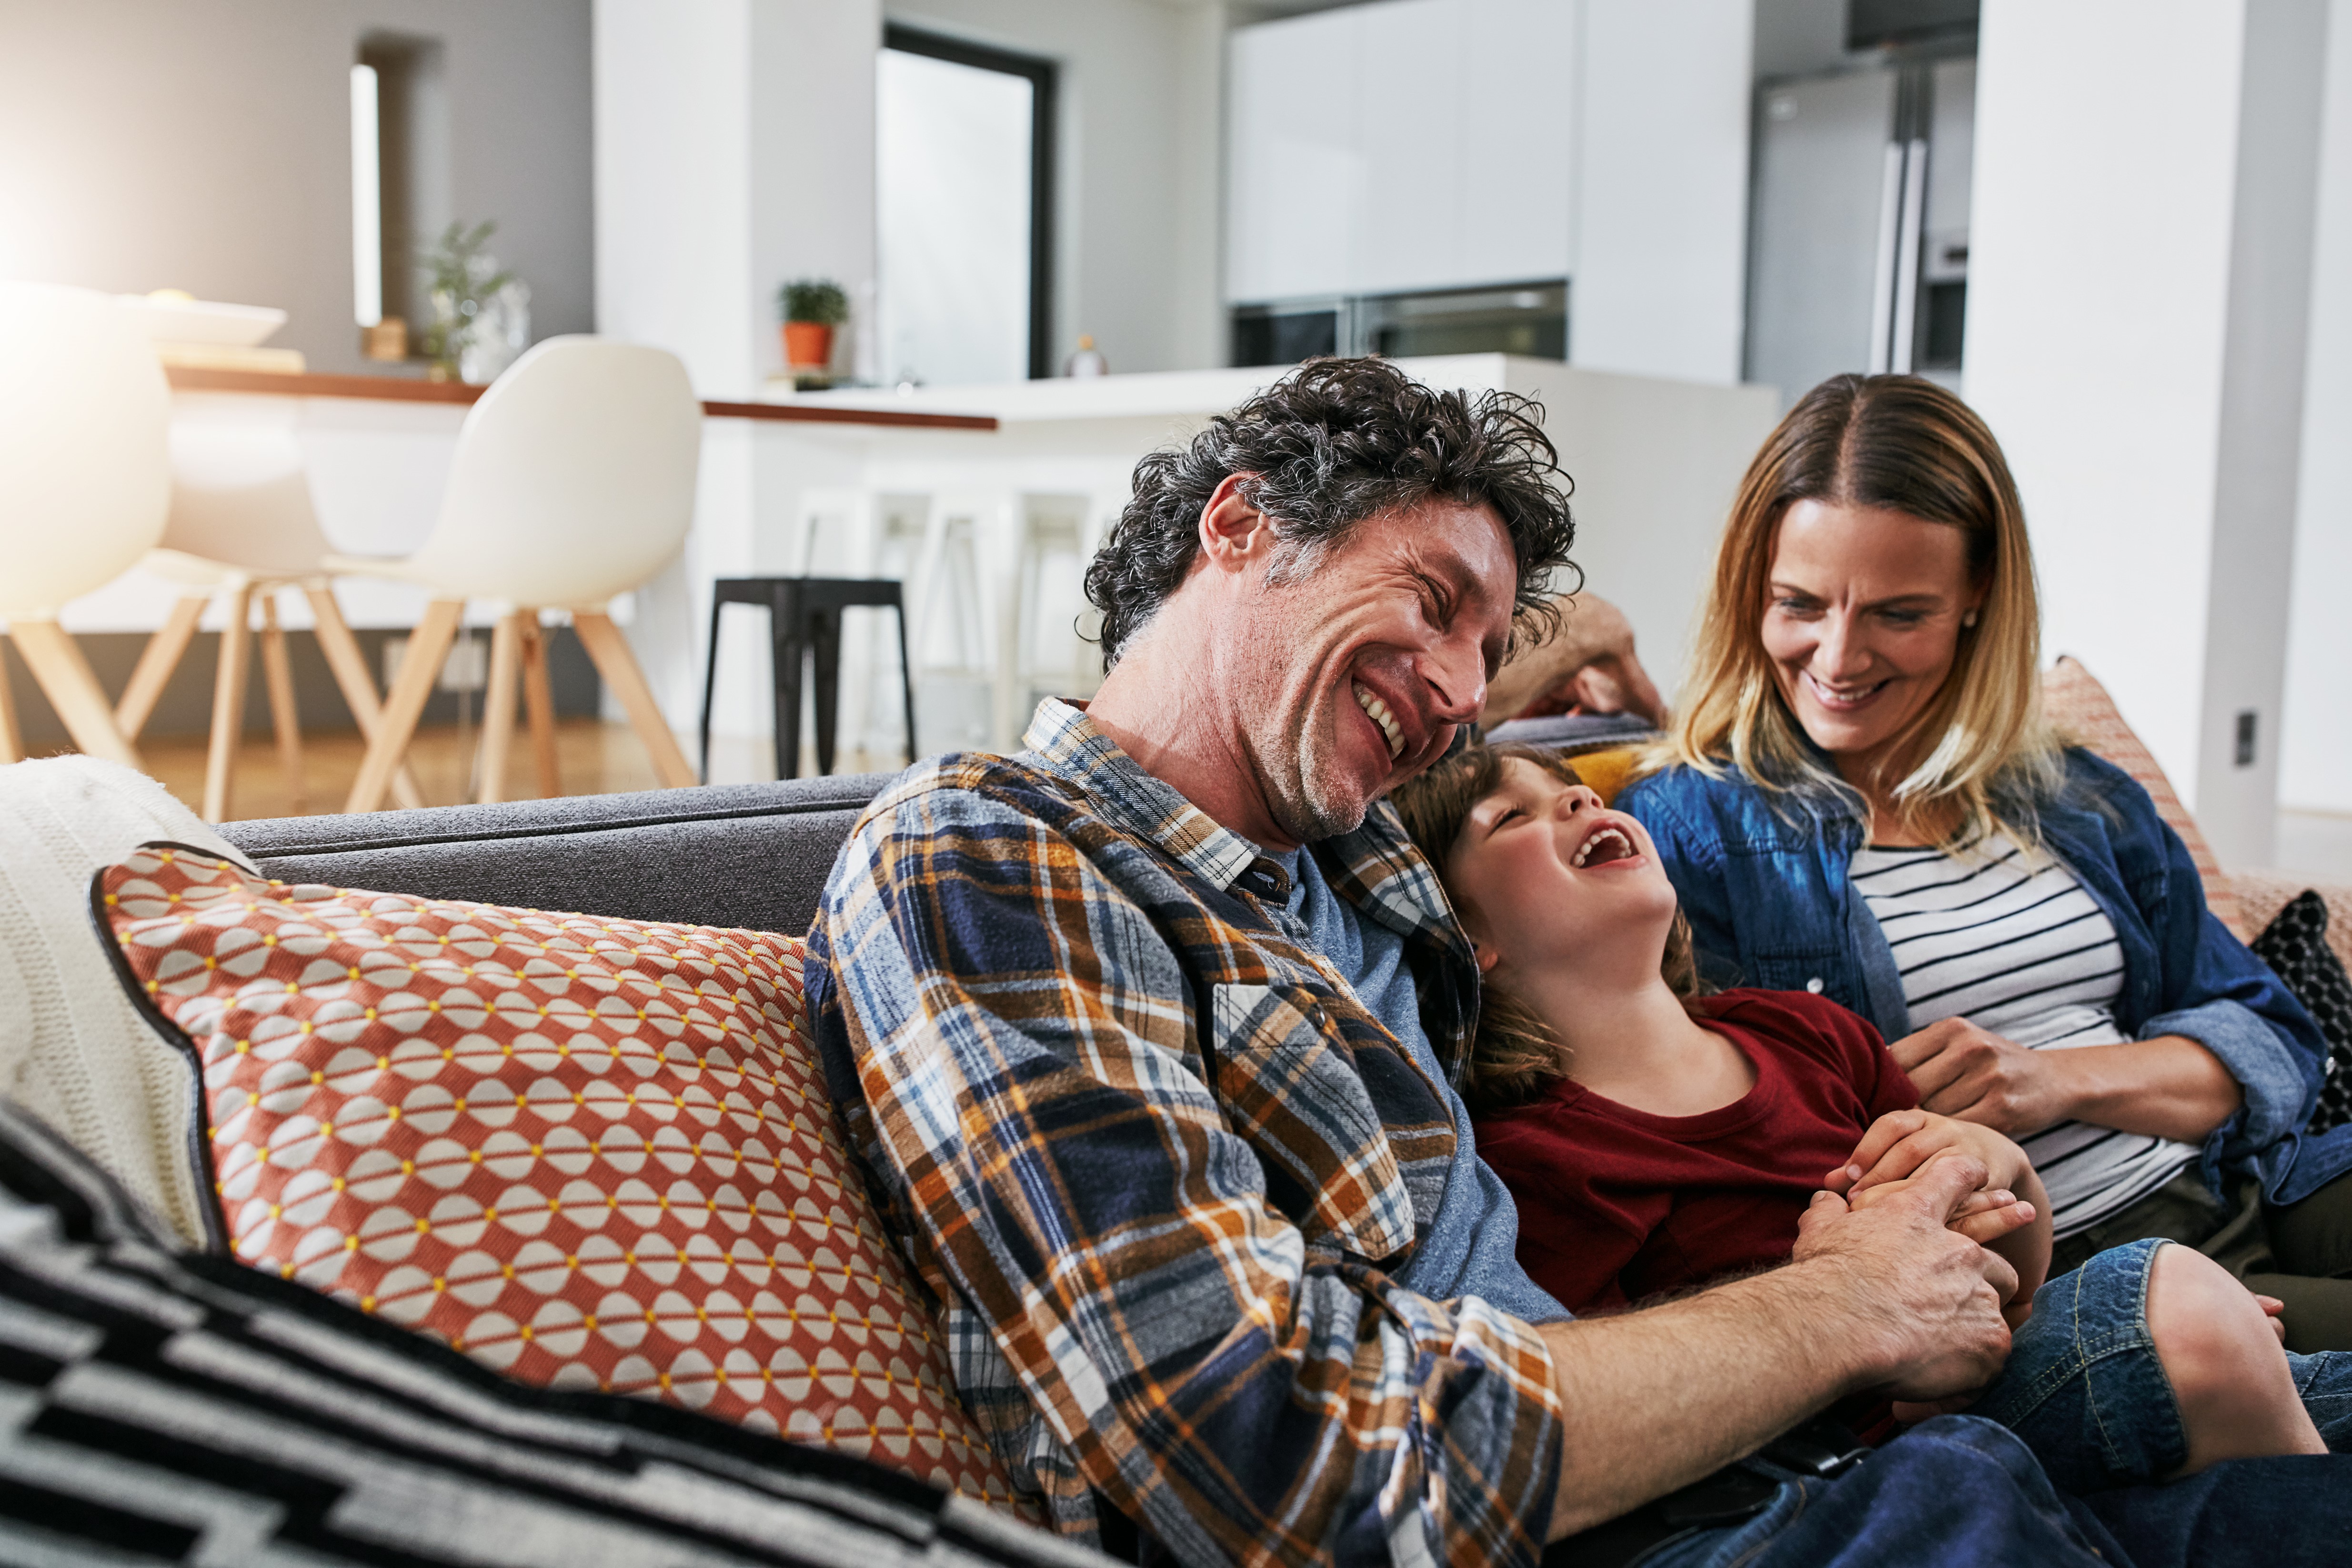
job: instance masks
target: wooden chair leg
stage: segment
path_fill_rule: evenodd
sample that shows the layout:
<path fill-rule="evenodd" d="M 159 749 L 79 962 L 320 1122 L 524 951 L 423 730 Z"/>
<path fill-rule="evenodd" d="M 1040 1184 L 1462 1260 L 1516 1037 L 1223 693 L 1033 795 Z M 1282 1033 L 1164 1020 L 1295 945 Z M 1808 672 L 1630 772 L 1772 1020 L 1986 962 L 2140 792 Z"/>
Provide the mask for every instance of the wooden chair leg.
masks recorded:
<path fill-rule="evenodd" d="M 328 584 L 307 584 L 303 590 L 313 609 L 318 641 L 363 739 L 373 741 L 380 726 L 382 707 L 373 677 Z M 409 767 L 403 762 L 393 776 L 391 791 L 394 802 L 404 809 L 417 809 L 425 803 Z"/>
<path fill-rule="evenodd" d="M 411 637 L 398 679 L 384 702 L 378 725 L 344 809 L 357 814 L 379 809 L 393 774 L 402 761 L 458 627 L 464 606 L 462 599 L 436 599 L 431 603 Z"/>
<path fill-rule="evenodd" d="M 236 752 L 242 738 L 245 700 L 250 673 L 250 615 L 252 590 L 247 583 L 232 586 L 227 597 L 227 617 L 222 633 L 216 674 L 202 815 L 210 823 L 228 821 L 234 804 L 234 778 Z"/>
<path fill-rule="evenodd" d="M 520 623 L 527 612 L 514 611 L 500 618 L 494 627 L 484 699 L 480 779 L 478 800 L 487 805 L 507 799 L 507 778 L 512 746 L 522 630 Z"/>
<path fill-rule="evenodd" d="M 54 620 L 21 620 L 11 622 L 9 631 L 36 680 L 65 724 L 76 745 L 83 752 L 144 771 L 135 748 L 116 725 L 111 705 L 77 643 Z"/>
<path fill-rule="evenodd" d="M 662 787 L 683 787 L 696 784 L 696 772 L 688 765 L 623 633 L 604 612 L 574 611 L 572 621 L 601 676 L 620 699 L 639 738 L 650 754 Z"/>
<path fill-rule="evenodd" d="M 135 742 L 198 628 L 199 618 L 210 599 L 209 593 L 185 595 L 176 601 L 163 626 L 151 636 L 115 710 L 115 722 L 126 739 Z"/>
<path fill-rule="evenodd" d="M 525 618 L 522 651 L 523 687 L 529 718 L 540 797 L 551 799 L 562 796 L 556 742 L 555 715 L 548 658 L 548 636 L 533 612 Z"/>
<path fill-rule="evenodd" d="M 260 594 L 263 621 L 262 658 L 275 738 L 289 794 L 289 815 L 306 815 L 308 805 L 298 705 L 284 635 L 278 616 L 276 587 L 269 587 Z"/>
<path fill-rule="evenodd" d="M 6 638 L 0 635 L 0 765 L 24 760 L 24 747 L 16 713 L 7 658 L 5 652 Z"/>

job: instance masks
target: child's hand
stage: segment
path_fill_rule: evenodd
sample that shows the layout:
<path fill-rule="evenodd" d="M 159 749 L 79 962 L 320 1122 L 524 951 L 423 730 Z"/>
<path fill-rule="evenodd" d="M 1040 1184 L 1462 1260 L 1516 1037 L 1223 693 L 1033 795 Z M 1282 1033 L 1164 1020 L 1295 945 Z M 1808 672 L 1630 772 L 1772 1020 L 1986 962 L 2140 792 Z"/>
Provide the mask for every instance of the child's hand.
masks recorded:
<path fill-rule="evenodd" d="M 2038 1212 L 2032 1203 L 2021 1200 L 2006 1188 L 1983 1188 L 1969 1195 L 1953 1213 L 1947 1226 L 1981 1246 L 1989 1246 L 2032 1225 Z M 1881 1183 L 1853 1194 L 1848 1203 L 1857 1212 L 1909 1188 L 1914 1178 L 1907 1177 Z"/>
<path fill-rule="evenodd" d="M 2283 1318 L 2285 1304 L 2281 1299 L 2255 1292 L 2255 1299 L 2267 1316 L 2270 1325 L 2284 1346 L 2287 1330 Z"/>
<path fill-rule="evenodd" d="M 1827 1189 L 1852 1196 L 1881 1184 L 1906 1180 L 1936 1154 L 1953 1149 L 1976 1156 L 1989 1172 L 1987 1187 L 2017 1191 L 2031 1174 L 2031 1163 L 2017 1144 L 1992 1129 L 1916 1109 L 1882 1115 L 1867 1131 L 1846 1165 L 1828 1174 Z"/>

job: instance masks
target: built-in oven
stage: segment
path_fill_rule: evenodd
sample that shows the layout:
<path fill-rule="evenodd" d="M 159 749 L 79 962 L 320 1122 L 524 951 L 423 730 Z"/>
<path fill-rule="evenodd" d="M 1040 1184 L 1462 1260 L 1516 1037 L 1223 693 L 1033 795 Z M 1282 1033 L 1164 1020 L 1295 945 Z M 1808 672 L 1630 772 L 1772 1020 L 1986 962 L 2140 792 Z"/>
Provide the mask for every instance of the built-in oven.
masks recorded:
<path fill-rule="evenodd" d="M 1286 364 L 1326 354 L 1407 356 L 1498 353 L 1565 360 L 1568 347 L 1568 283 L 1562 279 L 1523 283 L 1376 296 L 1318 298 L 1240 305 L 1233 310 L 1232 363 L 1237 366 Z"/>

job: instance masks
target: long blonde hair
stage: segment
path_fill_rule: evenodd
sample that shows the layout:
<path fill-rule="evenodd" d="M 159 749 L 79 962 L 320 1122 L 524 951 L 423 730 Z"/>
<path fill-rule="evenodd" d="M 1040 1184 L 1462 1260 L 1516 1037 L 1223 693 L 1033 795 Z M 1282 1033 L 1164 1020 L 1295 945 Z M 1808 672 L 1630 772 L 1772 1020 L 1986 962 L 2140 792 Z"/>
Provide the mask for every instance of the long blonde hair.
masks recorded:
<path fill-rule="evenodd" d="M 1990 429 L 1957 395 L 1913 375 L 1843 375 L 1822 382 L 1789 411 L 1746 471 L 1718 551 L 1686 696 L 1669 735 L 1644 758 L 1644 772 L 1680 763 L 1718 777 L 1734 763 L 1759 786 L 1815 809 L 1858 810 L 1861 798 L 1812 748 L 1782 700 L 1760 635 L 1779 524 L 1796 501 L 1892 510 L 1964 531 L 1970 578 L 1984 590 L 1974 626 L 1963 626 L 1950 675 L 1889 752 L 1901 774 L 1888 793 L 1908 826 L 1940 826 L 1939 842 L 1956 846 L 1999 826 L 2035 837 L 2039 809 L 2063 784 L 2061 746 L 2040 713 L 2038 591 L 2022 510 L 2006 460 Z"/>

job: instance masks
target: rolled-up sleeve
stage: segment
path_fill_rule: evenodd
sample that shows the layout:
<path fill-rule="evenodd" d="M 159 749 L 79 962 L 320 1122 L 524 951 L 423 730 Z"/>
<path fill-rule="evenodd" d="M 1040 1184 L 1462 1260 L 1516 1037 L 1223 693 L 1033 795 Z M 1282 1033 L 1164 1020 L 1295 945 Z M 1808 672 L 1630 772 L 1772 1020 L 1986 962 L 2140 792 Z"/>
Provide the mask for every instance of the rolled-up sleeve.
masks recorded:
<path fill-rule="evenodd" d="M 2133 1031 L 2141 1038 L 2175 1035 L 2195 1039 L 2213 1054 L 2242 1088 L 2243 1105 L 2206 1140 L 2203 1163 L 2209 1180 L 2218 1184 L 2221 1172 L 2262 1163 L 2267 1189 L 2274 1198 L 2289 1161 L 2281 1157 L 2311 1114 L 2327 1057 L 2327 1045 L 2311 1016 L 2281 980 L 2212 914 L 2205 903 L 2201 878 L 2184 842 L 2160 817 L 2146 793 L 2126 779 L 2110 788 L 2110 802 L 2152 848 L 2162 875 L 2137 879 L 2135 891 L 2157 949 L 2160 975 L 2155 1011 Z"/>
<path fill-rule="evenodd" d="M 1377 1267 L 1311 1240 L 1269 1199 L 1267 1170 L 1211 1089 L 1190 981 L 1158 921 L 1180 917 L 1136 892 L 1137 865 L 1109 878 L 1097 858 L 1136 855 L 1132 843 L 1038 819 L 1034 807 L 965 789 L 899 795 L 862 824 L 843 853 L 812 936 L 811 1016 L 854 1140 L 873 1171 L 893 1226 L 934 1290 L 985 1330 L 966 1339 L 998 1367 L 959 1366 L 969 1403 L 1018 1476 L 1025 1469 L 1066 1531 L 1090 1534 L 1097 1493 L 1192 1564 L 1413 1562 L 1533 1564 L 1557 1486 L 1560 1421 L 1549 1352 L 1535 1329 L 1474 1299 L 1440 1304 L 1405 1291 Z"/>
<path fill-rule="evenodd" d="M 2148 1018 L 2141 1026 L 2140 1037 L 2179 1036 L 2196 1040 L 2212 1053 L 2241 1087 L 2244 1099 L 2241 1110 L 2211 1135 L 2214 1156 L 2226 1162 L 2257 1154 L 2289 1132 L 2295 1131 L 2309 1116 L 2311 1090 L 2298 1053 L 2275 1027 L 2241 1002 L 2218 1000 Z"/>

